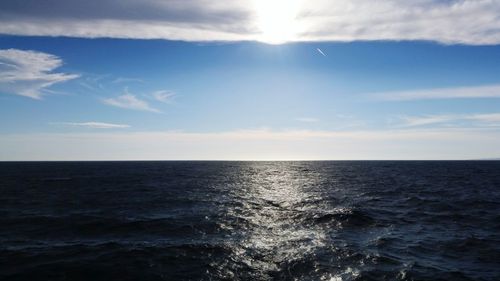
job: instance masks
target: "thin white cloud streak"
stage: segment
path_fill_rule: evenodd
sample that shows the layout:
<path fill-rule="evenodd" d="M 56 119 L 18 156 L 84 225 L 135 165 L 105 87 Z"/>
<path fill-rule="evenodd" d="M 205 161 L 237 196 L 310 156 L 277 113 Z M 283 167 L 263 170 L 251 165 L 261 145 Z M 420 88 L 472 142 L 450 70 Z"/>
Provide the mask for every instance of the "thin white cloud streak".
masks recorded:
<path fill-rule="evenodd" d="M 149 103 L 136 97 L 135 95 L 131 94 L 126 91 L 126 93 L 117 97 L 113 98 L 105 98 L 101 100 L 104 104 L 120 108 L 127 109 L 153 112 L 158 113 L 162 112 L 157 109 L 150 106 Z"/>
<path fill-rule="evenodd" d="M 311 123 L 315 123 L 320 121 L 319 119 L 311 117 L 299 117 L 301 118 L 296 118 L 295 120 L 300 122 Z"/>
<path fill-rule="evenodd" d="M 442 124 L 443 125 L 450 125 L 457 124 L 457 122 L 473 122 L 468 125 L 473 126 L 500 126 L 500 113 L 490 113 L 486 114 L 462 114 L 456 115 L 446 114 L 438 115 L 416 116 L 405 116 L 401 117 L 403 124 L 399 127 L 412 127 L 432 125 Z"/>
<path fill-rule="evenodd" d="M 403 124 L 399 126 L 402 127 L 414 127 L 419 126 L 434 125 L 436 124 L 449 122 L 458 120 L 457 116 L 451 115 L 432 115 L 430 116 L 409 116 L 401 117 Z"/>
<path fill-rule="evenodd" d="M 161 90 L 162 91 L 157 91 L 152 93 L 151 96 L 154 100 L 164 103 L 168 103 L 166 104 L 172 103 L 175 93 L 169 91 Z"/>
<path fill-rule="evenodd" d="M 484 98 L 500 98 L 500 85 L 483 85 L 485 86 L 465 87 L 443 88 L 411 91 L 393 92 L 368 94 L 368 96 L 373 99 L 391 101 L 403 101 L 426 100 L 449 99 L 461 99 Z"/>
<path fill-rule="evenodd" d="M 326 57 L 326 54 L 319 48 L 317 48 L 317 50 L 322 56 Z"/>
<path fill-rule="evenodd" d="M 6 49 L 0 51 L 0 92 L 3 93 L 19 95 L 35 99 L 41 99 L 45 93 L 50 93 L 49 87 L 55 84 L 64 82 L 80 76 L 74 74 L 56 73 L 52 71 L 60 67 L 63 63 L 62 59 L 51 54 L 28 50 Z"/>
<path fill-rule="evenodd" d="M 52 0 L 49 5 L 37 0 L 5 0 L 0 2 L 0 33 L 20 35 L 66 36 L 92 38 L 99 37 L 184 40 L 191 41 L 214 41 L 263 40 L 271 29 L 277 34 L 286 33 L 289 41 L 343 41 L 366 40 L 428 40 L 440 42 L 479 45 L 500 43 L 500 2 L 496 0 L 462 0 L 458 1 L 420 0 L 411 1 L 389 0 L 376 1 L 368 0 L 321 0 L 299 1 L 298 11 L 292 15 L 280 15 L 289 9 L 268 10 L 266 5 L 258 5 L 256 0 L 217 1 L 201 0 L 147 0 L 139 2 L 130 0 L 125 0 L 118 2 L 111 0 L 91 0 L 87 1 L 65 0 Z M 271 12 L 282 18 L 292 19 L 290 23 L 280 25 L 281 30 L 261 24 L 259 20 L 262 16 Z"/>
<path fill-rule="evenodd" d="M 64 19 L 59 20 L 47 19 L 43 19 L 41 23 L 36 20 L 28 20 L 24 21 L 12 20 L 4 22 L 0 21 L 0 34 L 31 36 L 62 36 L 84 38 L 112 38 L 135 39 L 160 39 L 203 42 L 204 41 L 242 41 L 259 40 L 258 33 L 250 33 L 234 31 L 217 30 L 218 26 L 199 26 L 193 23 L 181 24 L 153 21 L 113 20 L 104 19 L 98 20 Z"/>
<path fill-rule="evenodd" d="M 98 133 L 16 134 L 0 134 L 0 160 L 170 160 L 174 159 L 183 160 L 197 159 L 202 160 L 329 160 L 333 159 L 344 160 L 367 159 L 472 159 L 497 157 L 500 153 L 498 142 L 500 131 L 496 129 L 447 129 L 417 129 L 378 131 L 354 131 L 350 132 L 310 131 L 243 130 L 213 133 L 160 132 L 110 133 Z"/>
<path fill-rule="evenodd" d="M 55 122 L 50 124 L 55 125 L 59 125 L 75 127 L 80 127 L 94 129 L 115 129 L 130 128 L 130 125 L 122 124 L 118 124 L 99 122 Z"/>
<path fill-rule="evenodd" d="M 144 81 L 143 79 L 135 78 L 119 77 L 110 82 L 113 83 L 117 84 L 124 83 L 144 83 Z"/>
<path fill-rule="evenodd" d="M 469 121 L 470 120 L 473 120 L 490 123 L 498 123 L 496 124 L 500 125 L 500 113 L 493 113 L 489 114 L 478 114 L 470 116 L 468 116 Z"/>

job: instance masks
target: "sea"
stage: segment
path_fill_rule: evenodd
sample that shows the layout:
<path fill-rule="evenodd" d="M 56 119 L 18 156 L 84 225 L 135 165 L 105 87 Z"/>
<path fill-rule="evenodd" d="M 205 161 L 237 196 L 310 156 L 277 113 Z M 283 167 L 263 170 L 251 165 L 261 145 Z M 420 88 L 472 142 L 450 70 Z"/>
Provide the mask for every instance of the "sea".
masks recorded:
<path fill-rule="evenodd" d="M 500 280 L 500 161 L 322 161 L 300 162 L 148 161 L 141 162 L 126 161 L 122 162 L 0 162 L 0 280 L 318 280 Z"/>

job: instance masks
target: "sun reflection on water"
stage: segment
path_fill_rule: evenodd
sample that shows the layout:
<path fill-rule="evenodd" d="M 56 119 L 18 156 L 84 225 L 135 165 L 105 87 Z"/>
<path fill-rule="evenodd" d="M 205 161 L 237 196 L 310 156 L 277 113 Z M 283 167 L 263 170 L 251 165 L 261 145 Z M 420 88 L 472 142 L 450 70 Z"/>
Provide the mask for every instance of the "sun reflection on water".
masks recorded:
<path fill-rule="evenodd" d="M 320 227 L 304 224 L 306 218 L 304 214 L 314 208 L 319 207 L 311 202 L 318 202 L 321 195 L 311 191 L 307 188 L 316 185 L 320 178 L 316 175 L 310 173 L 304 178 L 304 172 L 296 168 L 293 163 L 284 162 L 279 165 L 273 164 L 268 166 L 260 164 L 248 167 L 247 171 L 241 173 L 242 178 L 239 185 L 231 188 L 231 195 L 239 204 L 232 205 L 227 211 L 228 221 L 236 221 L 238 224 L 228 224 L 222 226 L 241 234 L 232 246 L 233 251 L 231 259 L 236 263 L 250 268 L 257 274 L 259 279 L 276 274 L 286 275 L 295 265 L 304 262 L 319 249 L 325 246 L 325 232 Z"/>

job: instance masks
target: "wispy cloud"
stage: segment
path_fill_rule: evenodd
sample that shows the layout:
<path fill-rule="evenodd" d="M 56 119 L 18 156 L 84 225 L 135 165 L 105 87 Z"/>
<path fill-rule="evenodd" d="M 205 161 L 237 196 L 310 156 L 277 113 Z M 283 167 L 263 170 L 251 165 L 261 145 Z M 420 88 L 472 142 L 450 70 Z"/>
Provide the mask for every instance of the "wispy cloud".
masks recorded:
<path fill-rule="evenodd" d="M 128 128 L 131 126 L 124 124 L 118 124 L 99 122 L 53 122 L 52 125 L 59 125 L 75 127 L 79 127 L 95 129 L 115 129 L 124 128 Z"/>
<path fill-rule="evenodd" d="M 483 85 L 485 86 L 467 87 L 441 88 L 413 91 L 391 92 L 369 94 L 370 97 L 381 100 L 394 101 L 428 100 L 443 99 L 456 99 L 479 98 L 500 98 L 500 85 Z"/>
<path fill-rule="evenodd" d="M 145 111 L 160 113 L 161 111 L 155 108 L 151 107 L 147 101 L 139 99 L 134 95 L 130 93 L 126 90 L 124 94 L 119 96 L 115 98 L 108 98 L 102 99 L 103 103 L 108 105 L 126 109 L 130 109 L 134 110 Z"/>
<path fill-rule="evenodd" d="M 144 80 L 142 79 L 136 78 L 118 77 L 111 81 L 111 83 L 119 84 L 122 83 L 144 83 Z"/>
<path fill-rule="evenodd" d="M 270 32 L 258 22 L 266 14 L 276 14 L 278 18 L 290 18 L 293 22 L 272 27 L 276 34 L 283 32 L 291 35 L 287 40 L 294 41 L 342 41 L 365 40 L 429 40 L 446 43 L 458 43 L 478 45 L 500 43 L 500 22 L 497 17 L 500 12 L 500 2 L 493 0 L 470 0 L 452 1 L 430 0 L 403 1 L 391 0 L 374 1 L 370 0 L 309 0 L 298 0 L 298 9 L 291 15 L 279 15 L 289 9 L 270 11 L 265 7 L 280 7 L 275 4 L 256 5 L 256 0 L 215 1 L 205 0 L 155 0 L 139 1 L 125 0 L 117 2 L 113 0 L 85 1 L 51 0 L 49 5 L 37 0 L 2 0 L 0 4 L 0 34 L 88 37 L 141 38 L 146 39 L 154 38 L 195 41 L 235 40 L 262 40 L 264 35 Z"/>
<path fill-rule="evenodd" d="M 52 92 L 48 88 L 57 83 L 61 83 L 78 77 L 78 75 L 72 74 L 58 73 L 52 72 L 63 64 L 63 60 L 54 55 L 30 50 L 7 49 L 5 50 L 0 50 L 0 92 L 19 95 L 35 99 L 41 99 L 44 94 Z"/>
<path fill-rule="evenodd" d="M 157 91 L 152 93 L 151 96 L 154 100 L 164 103 L 171 103 L 175 95 L 176 94 L 170 91 L 160 90 L 162 91 Z"/>
<path fill-rule="evenodd" d="M 317 50 L 322 56 L 326 57 L 326 54 L 319 48 L 317 48 Z"/>
<path fill-rule="evenodd" d="M 488 127 L 495 126 L 500 126 L 500 113 L 490 113 L 486 114 L 447 114 L 437 115 L 415 116 L 404 116 L 400 117 L 402 124 L 400 124 L 400 127 L 415 127 L 419 126 L 440 125 L 466 125 L 475 127 L 478 126 L 484 126 Z M 461 122 L 468 122 L 468 124 L 458 124 Z"/>
<path fill-rule="evenodd" d="M 406 127 L 411 127 L 420 126 L 431 125 L 448 122 L 457 120 L 457 116 L 451 115 L 430 115 L 428 116 L 402 116 L 400 119 L 404 122 L 399 126 Z"/>
<path fill-rule="evenodd" d="M 300 118 L 296 118 L 295 120 L 300 122 L 311 123 L 319 122 L 320 120 L 316 118 L 308 117 L 298 117 Z"/>
<path fill-rule="evenodd" d="M 492 113 L 490 114 L 480 114 L 472 115 L 468 116 L 468 119 L 473 120 L 489 123 L 498 125 L 499 127 L 500 125 L 500 113 Z"/>

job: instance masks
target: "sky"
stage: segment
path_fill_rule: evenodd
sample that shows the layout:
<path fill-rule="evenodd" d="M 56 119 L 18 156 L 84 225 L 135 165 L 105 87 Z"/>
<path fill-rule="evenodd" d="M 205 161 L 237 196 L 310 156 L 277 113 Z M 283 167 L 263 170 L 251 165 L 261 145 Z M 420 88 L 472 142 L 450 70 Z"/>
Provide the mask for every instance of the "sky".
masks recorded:
<path fill-rule="evenodd" d="M 418 0 L 414 1 L 324 0 L 252 0 L 222 1 L 192 0 L 147 1 L 5 0 L 0 2 L 0 160 L 354 160 L 487 159 L 500 157 L 500 2 L 492 0 Z"/>

